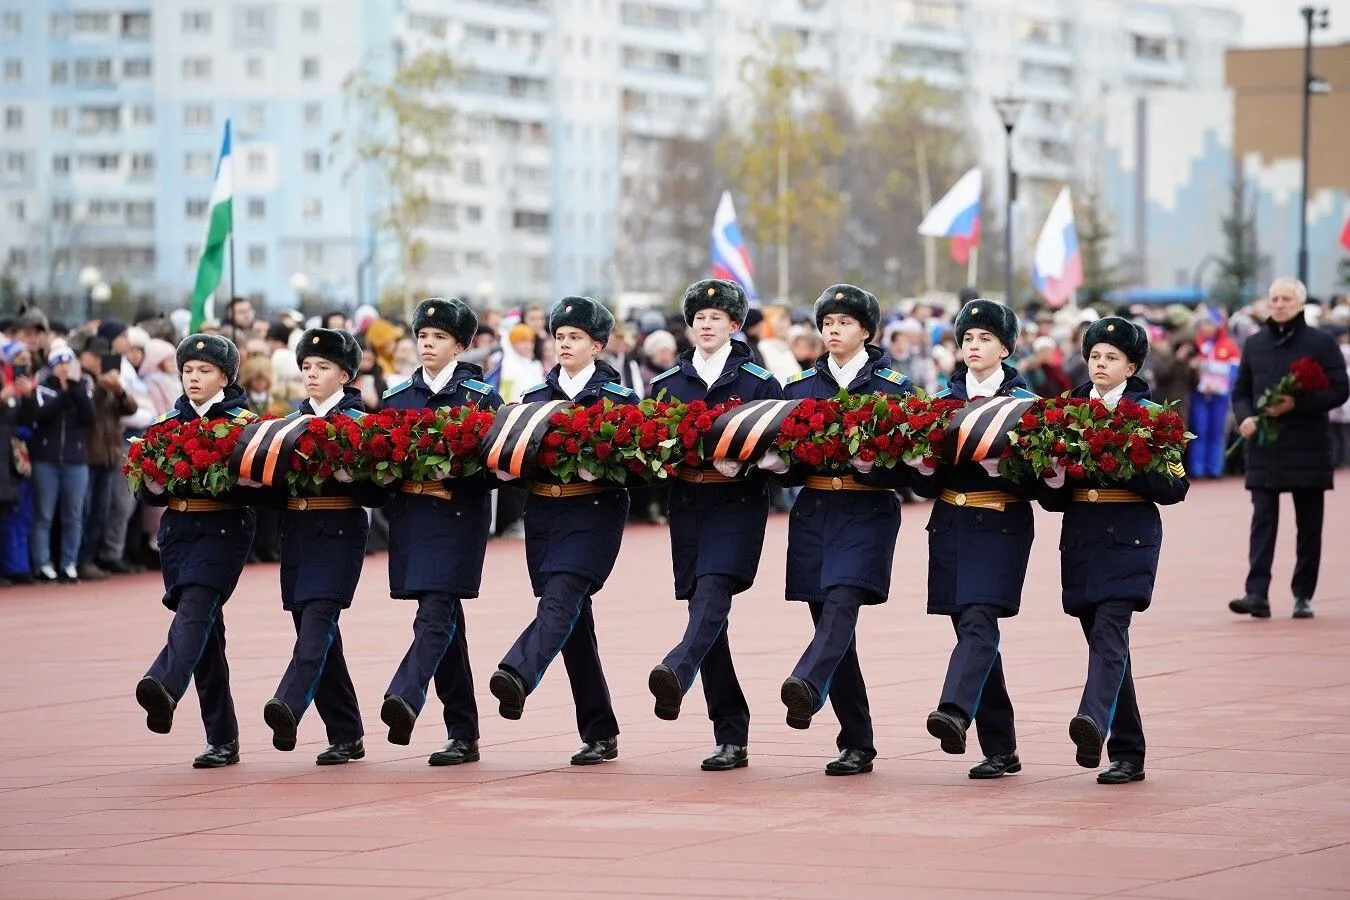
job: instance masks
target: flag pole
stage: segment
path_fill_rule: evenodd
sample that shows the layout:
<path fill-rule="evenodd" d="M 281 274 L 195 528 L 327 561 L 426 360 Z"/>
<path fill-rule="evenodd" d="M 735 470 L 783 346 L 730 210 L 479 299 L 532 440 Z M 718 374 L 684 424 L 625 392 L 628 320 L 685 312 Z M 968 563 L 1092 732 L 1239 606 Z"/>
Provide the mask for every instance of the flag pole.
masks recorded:
<path fill-rule="evenodd" d="M 234 155 L 232 145 L 232 134 L 231 136 L 231 151 L 229 155 L 231 193 L 228 256 L 229 274 L 230 280 L 227 307 L 236 295 L 235 266 L 235 222 L 233 196 L 235 180 Z M 227 118 L 226 128 L 230 130 L 230 123 Z"/>

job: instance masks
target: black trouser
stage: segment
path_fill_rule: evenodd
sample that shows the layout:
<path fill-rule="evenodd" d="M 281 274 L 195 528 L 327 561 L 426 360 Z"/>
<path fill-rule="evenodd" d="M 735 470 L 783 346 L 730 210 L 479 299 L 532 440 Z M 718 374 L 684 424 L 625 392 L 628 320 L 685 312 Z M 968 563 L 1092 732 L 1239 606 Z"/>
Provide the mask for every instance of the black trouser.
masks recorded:
<path fill-rule="evenodd" d="M 356 693 L 345 660 L 338 620 L 343 605 L 338 600 L 314 600 L 291 612 L 297 636 L 291 661 L 278 686 L 276 697 L 285 702 L 298 723 L 312 701 L 324 723 L 329 744 L 350 743 L 364 736 Z"/>
<path fill-rule="evenodd" d="M 748 740 L 749 709 L 734 668 L 727 635 L 727 621 L 731 606 L 735 579 L 727 575 L 710 574 L 698 577 L 689 606 L 689 618 L 687 628 L 679 644 L 668 653 L 662 663 L 675 672 L 685 693 L 689 690 L 696 675 L 701 674 L 708 715 L 714 726 L 714 739 L 717 744 L 746 745 Z"/>
<path fill-rule="evenodd" d="M 1296 524 L 1296 559 L 1291 583 L 1294 598 L 1312 599 L 1316 589 L 1320 567 L 1324 510 L 1324 490 L 1292 490 Z M 1279 492 L 1265 489 L 1250 489 L 1253 507 L 1249 551 L 1249 570 L 1245 587 L 1246 594 L 1268 598 L 1279 520 Z"/>
<path fill-rule="evenodd" d="M 443 706 L 443 716 L 449 739 L 471 741 L 479 739 L 478 717 L 468 653 L 466 624 L 461 600 L 445 593 L 429 592 L 418 598 L 418 608 L 413 625 L 413 641 L 392 679 L 385 696 L 400 696 L 418 715 L 424 707 L 428 685 L 434 680 L 437 695 Z"/>
<path fill-rule="evenodd" d="M 951 617 L 957 636 L 957 643 L 951 654 L 939 706 L 974 721 L 981 749 L 986 757 L 1014 753 L 1016 749 L 1013 708 L 1005 684 L 999 648 L 999 608 L 985 604 L 974 604 L 963 607 L 960 613 Z"/>
<path fill-rule="evenodd" d="M 839 749 L 874 750 L 872 725 L 866 689 L 856 650 L 855 632 L 860 610 L 866 595 L 862 589 L 848 586 L 836 586 L 828 590 L 826 602 L 808 603 L 816 628 L 811 642 L 792 673 L 802 679 L 814 690 L 820 708 L 828 697 L 840 725 L 837 745 Z"/>
<path fill-rule="evenodd" d="M 1107 601 L 1093 606 L 1078 616 L 1088 644 L 1088 669 L 1078 714 L 1090 716 L 1101 730 L 1109 735 L 1106 747 L 1111 762 L 1126 761 L 1144 765 L 1145 741 L 1132 676 L 1129 648 L 1129 629 L 1134 604 L 1129 601 Z"/>
<path fill-rule="evenodd" d="M 146 674 L 160 683 L 175 701 L 181 700 L 191 680 L 195 683 L 208 744 L 221 745 L 238 739 L 238 725 L 230 690 L 222 602 L 218 591 L 202 586 L 190 585 L 181 589 L 165 645 Z"/>

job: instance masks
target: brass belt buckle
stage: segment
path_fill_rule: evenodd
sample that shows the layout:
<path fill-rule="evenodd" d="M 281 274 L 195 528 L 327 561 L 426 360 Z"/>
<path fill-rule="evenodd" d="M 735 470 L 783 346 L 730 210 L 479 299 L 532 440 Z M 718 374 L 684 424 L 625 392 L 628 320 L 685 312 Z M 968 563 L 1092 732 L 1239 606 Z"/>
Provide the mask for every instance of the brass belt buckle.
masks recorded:
<path fill-rule="evenodd" d="M 954 504 L 958 506 L 965 506 L 968 501 L 967 495 L 964 493 L 957 493 L 954 499 Z"/>
<path fill-rule="evenodd" d="M 1095 503 L 1099 501 L 1100 495 L 1098 490 L 1094 488 L 1095 489 L 1089 489 L 1088 494 L 1087 494 L 1089 502 Z"/>
<path fill-rule="evenodd" d="M 843 490 L 843 479 L 837 476 L 831 478 L 830 483 L 832 490 Z"/>

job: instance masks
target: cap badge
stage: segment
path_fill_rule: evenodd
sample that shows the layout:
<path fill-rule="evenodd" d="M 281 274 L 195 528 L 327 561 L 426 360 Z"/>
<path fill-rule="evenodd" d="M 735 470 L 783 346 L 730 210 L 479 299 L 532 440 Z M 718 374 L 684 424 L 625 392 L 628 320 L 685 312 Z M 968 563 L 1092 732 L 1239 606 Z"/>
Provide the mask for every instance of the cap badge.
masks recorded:
<path fill-rule="evenodd" d="M 428 316 L 435 316 L 436 309 L 434 306 L 429 306 L 426 311 Z"/>
<path fill-rule="evenodd" d="M 316 344 L 316 345 L 320 343 L 320 337 L 316 335 L 312 339 L 312 344 Z"/>
<path fill-rule="evenodd" d="M 707 290 L 707 295 L 710 297 L 714 296 L 717 290 L 713 287 L 709 287 Z"/>
<path fill-rule="evenodd" d="M 841 291 L 835 294 L 835 299 L 843 299 L 845 294 Z"/>
<path fill-rule="evenodd" d="M 1111 324 L 1107 326 L 1107 331 L 1110 332 L 1114 332 L 1115 328 L 1115 324 Z"/>
<path fill-rule="evenodd" d="M 204 349 L 205 345 L 205 341 L 198 341 L 196 345 L 196 348 L 200 350 L 200 349 Z"/>
<path fill-rule="evenodd" d="M 573 306 L 569 305 L 567 306 L 566 306 L 564 311 L 569 313 L 573 310 Z"/>
<path fill-rule="evenodd" d="M 971 311 L 972 315 L 977 314 L 978 314 L 980 310 L 978 306 L 974 307 L 972 307 Z"/>

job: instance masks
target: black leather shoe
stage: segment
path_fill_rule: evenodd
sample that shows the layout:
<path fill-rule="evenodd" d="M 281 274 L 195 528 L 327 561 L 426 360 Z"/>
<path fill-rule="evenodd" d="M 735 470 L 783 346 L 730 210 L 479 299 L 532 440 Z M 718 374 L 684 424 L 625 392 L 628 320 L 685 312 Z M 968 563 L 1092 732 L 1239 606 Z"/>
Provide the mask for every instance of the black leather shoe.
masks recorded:
<path fill-rule="evenodd" d="M 219 768 L 239 763 L 239 743 L 237 739 L 223 744 L 208 746 L 206 750 L 193 760 L 193 769 Z"/>
<path fill-rule="evenodd" d="M 810 727 L 812 717 L 817 705 L 815 694 L 811 687 L 802 679 L 792 675 L 783 682 L 780 692 L 781 699 L 786 708 L 786 724 L 790 727 L 803 730 Z"/>
<path fill-rule="evenodd" d="M 1007 774 L 1015 774 L 1021 771 L 1022 767 L 1017 753 L 1002 755 L 996 755 L 986 758 L 980 763 L 971 769 L 968 774 L 971 779 L 992 779 L 1001 777 Z"/>
<path fill-rule="evenodd" d="M 1097 774 L 1097 783 L 1115 785 L 1145 780 L 1145 772 L 1142 764 L 1128 761 L 1115 761 L 1106 769 Z"/>
<path fill-rule="evenodd" d="M 570 761 L 572 765 L 593 765 L 618 758 L 617 737 L 603 740 L 589 742 L 585 744 L 572 756 Z"/>
<path fill-rule="evenodd" d="M 522 716 L 526 693 L 524 683 L 518 675 L 504 668 L 498 668 L 491 677 L 489 684 L 490 691 L 499 701 L 499 714 L 504 718 L 511 720 L 519 720 Z"/>
<path fill-rule="evenodd" d="M 1310 619 L 1314 618 L 1314 612 L 1312 608 L 1312 602 L 1310 598 L 1296 598 L 1292 616 L 1295 619 Z"/>
<path fill-rule="evenodd" d="M 939 739 L 942 752 L 958 755 L 966 753 L 966 734 L 969 723 L 962 717 L 939 709 L 930 713 L 927 718 L 927 729 L 930 735 Z"/>
<path fill-rule="evenodd" d="M 873 771 L 873 761 L 876 756 L 876 750 L 844 749 L 837 758 L 826 765 L 825 774 L 832 776 L 845 776 L 868 773 Z"/>
<path fill-rule="evenodd" d="M 432 766 L 448 766 L 476 762 L 481 758 L 477 741 L 469 741 L 453 739 L 446 743 L 442 749 L 431 754 L 427 763 Z"/>
<path fill-rule="evenodd" d="M 1076 761 L 1079 766 L 1086 768 L 1095 768 L 1099 765 L 1105 738 L 1102 732 L 1093 719 L 1086 715 L 1076 715 L 1069 724 L 1069 736 L 1076 746 Z"/>
<path fill-rule="evenodd" d="M 390 695 L 384 699 L 380 713 L 381 721 L 389 727 L 387 739 L 390 743 L 398 745 L 409 745 L 417 715 L 403 698 L 396 695 Z"/>
<path fill-rule="evenodd" d="M 137 701 L 147 713 L 147 726 L 150 731 L 161 734 L 168 734 L 171 730 L 176 703 L 163 685 L 155 679 L 147 675 L 138 682 L 135 693 Z"/>
<path fill-rule="evenodd" d="M 678 719 L 683 696 L 682 686 L 675 672 L 669 666 L 659 665 L 652 669 L 649 675 L 648 687 L 655 699 L 654 712 L 657 718 L 669 721 Z"/>
<path fill-rule="evenodd" d="M 359 738 L 354 741 L 335 744 L 331 745 L 316 757 L 316 764 L 324 766 L 345 764 L 350 761 L 364 759 L 365 753 L 363 739 Z"/>
<path fill-rule="evenodd" d="M 745 747 L 729 744 L 721 744 L 716 747 L 712 755 L 703 760 L 701 767 L 703 771 L 724 771 L 746 767 L 748 763 L 748 754 Z"/>
<path fill-rule="evenodd" d="M 1268 599 L 1257 595 L 1248 594 L 1242 598 L 1236 599 L 1229 602 L 1229 609 L 1236 614 L 1243 615 L 1249 615 L 1255 618 L 1270 618 L 1270 609 Z"/>
<path fill-rule="evenodd" d="M 296 745 L 298 724 L 292 711 L 285 702 L 276 697 L 265 703 L 263 714 L 264 721 L 273 730 L 272 743 L 275 749 L 282 751 L 293 751 Z"/>

